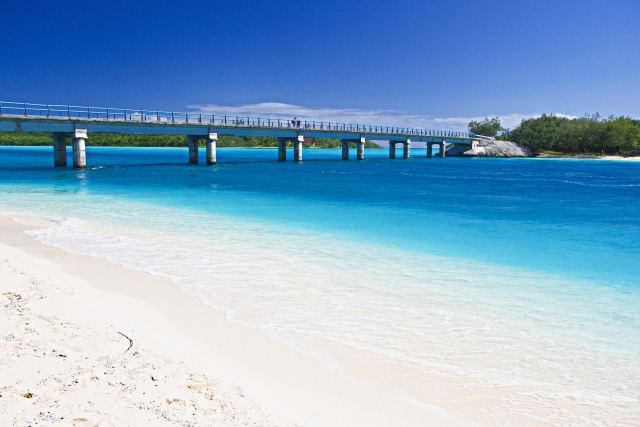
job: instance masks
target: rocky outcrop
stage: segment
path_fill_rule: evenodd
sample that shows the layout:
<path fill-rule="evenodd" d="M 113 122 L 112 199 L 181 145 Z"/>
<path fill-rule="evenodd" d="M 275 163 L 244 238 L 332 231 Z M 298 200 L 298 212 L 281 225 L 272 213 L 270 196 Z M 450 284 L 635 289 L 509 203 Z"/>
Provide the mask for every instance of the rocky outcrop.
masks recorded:
<path fill-rule="evenodd" d="M 447 156 L 481 157 L 530 157 L 531 153 L 527 149 L 520 145 L 509 141 L 502 141 L 490 139 L 481 140 L 476 143 L 473 149 L 470 144 L 458 144 L 447 151 Z"/>

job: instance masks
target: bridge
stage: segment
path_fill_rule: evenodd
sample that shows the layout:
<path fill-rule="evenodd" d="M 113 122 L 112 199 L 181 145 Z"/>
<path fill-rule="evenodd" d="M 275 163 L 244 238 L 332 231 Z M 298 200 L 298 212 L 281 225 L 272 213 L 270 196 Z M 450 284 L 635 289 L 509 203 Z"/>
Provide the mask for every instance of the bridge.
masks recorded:
<path fill-rule="evenodd" d="M 198 164 L 199 141 L 204 140 L 206 149 L 206 164 L 216 165 L 216 147 L 219 135 L 266 137 L 276 137 L 278 141 L 278 161 L 286 161 L 286 146 L 291 141 L 294 149 L 294 161 L 302 161 L 302 143 L 305 138 L 319 138 L 340 139 L 342 143 L 342 159 L 349 160 L 349 144 L 354 141 L 357 145 L 357 160 L 364 160 L 364 146 L 366 140 L 389 140 L 389 158 L 395 158 L 396 144 L 403 144 L 403 158 L 409 158 L 411 142 L 427 142 L 427 157 L 433 157 L 433 146 L 438 144 L 440 157 L 444 157 L 446 152 L 445 145 L 453 143 L 474 145 L 480 137 L 470 133 L 385 126 L 316 121 L 178 112 L 154 111 L 150 110 L 0 102 L 0 132 L 39 132 L 52 134 L 54 167 L 67 167 L 66 138 L 72 138 L 73 168 L 86 168 L 85 141 L 90 133 L 137 134 L 152 135 L 186 135 L 189 148 L 189 163 Z"/>

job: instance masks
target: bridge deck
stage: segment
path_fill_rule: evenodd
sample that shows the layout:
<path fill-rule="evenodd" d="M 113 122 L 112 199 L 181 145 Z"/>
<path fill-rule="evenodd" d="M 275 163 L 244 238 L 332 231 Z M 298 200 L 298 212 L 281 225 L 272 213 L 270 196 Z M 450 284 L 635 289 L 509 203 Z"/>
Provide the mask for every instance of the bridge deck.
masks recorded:
<path fill-rule="evenodd" d="M 394 149 L 390 150 L 389 158 L 395 157 L 395 143 L 404 143 L 404 157 L 409 158 L 409 148 L 412 141 L 427 142 L 427 156 L 431 157 L 433 144 L 441 145 L 440 155 L 444 156 L 446 143 L 472 143 L 478 136 L 468 133 L 372 125 L 348 124 L 344 123 L 263 118 L 138 110 L 24 104 L 0 102 L 0 132 L 43 132 L 52 134 L 54 149 L 54 166 L 66 166 L 66 153 L 65 138 L 73 137 L 73 149 L 74 167 L 86 167 L 85 147 L 86 134 L 100 133 L 163 135 L 186 135 L 188 139 L 191 163 L 197 163 L 198 139 L 206 139 L 207 164 L 216 164 L 215 147 L 219 135 L 265 137 L 275 137 L 279 139 L 279 160 L 285 161 L 287 140 L 293 141 L 295 161 L 302 160 L 301 149 L 303 138 L 318 138 L 339 139 L 343 141 L 343 159 L 348 159 L 348 141 L 357 141 L 357 160 L 364 159 L 364 140 L 387 140 Z"/>
<path fill-rule="evenodd" d="M 307 137 L 317 137 L 343 139 L 341 135 L 353 138 L 361 135 L 367 138 L 386 140 L 392 139 L 397 140 L 439 137 L 468 139 L 477 137 L 471 133 L 389 126 L 354 124 L 322 121 L 294 120 L 289 119 L 223 115 L 182 112 L 150 111 L 152 110 L 38 104 L 7 102 L 0 101 L 0 130 L 9 131 L 44 132 L 70 132 L 74 130 L 68 124 L 84 126 L 88 132 L 151 134 L 179 134 L 204 135 L 208 132 L 207 128 L 212 128 L 222 135 L 247 136 L 276 136 L 291 137 L 303 134 Z M 15 122 L 17 118 L 28 119 L 29 123 L 23 121 Z M 17 124 L 16 129 L 12 128 L 11 121 Z M 20 129 L 22 122 L 26 127 Z"/>
<path fill-rule="evenodd" d="M 125 120 L 113 119 L 24 116 L 3 114 L 0 118 L 0 131 L 9 132 L 41 132 L 52 133 L 56 132 L 73 133 L 75 129 L 85 129 L 89 133 L 108 133 L 162 135 L 198 135 L 205 136 L 212 132 L 222 135 L 295 138 L 301 135 L 308 138 L 355 139 L 406 141 L 406 139 L 425 142 L 458 142 L 477 138 L 456 132 L 430 131 L 419 133 L 414 130 L 402 130 L 395 128 L 384 129 L 380 127 L 357 125 L 351 128 L 323 122 L 310 122 L 299 127 L 287 123 L 261 124 L 236 124 L 189 122 L 176 122 L 141 120 Z"/>

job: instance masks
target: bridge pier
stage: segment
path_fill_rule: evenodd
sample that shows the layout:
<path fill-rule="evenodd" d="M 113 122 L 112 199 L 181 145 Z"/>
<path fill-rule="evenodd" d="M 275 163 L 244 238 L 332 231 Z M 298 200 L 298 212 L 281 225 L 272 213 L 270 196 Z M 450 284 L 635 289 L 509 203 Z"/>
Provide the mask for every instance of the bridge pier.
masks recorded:
<path fill-rule="evenodd" d="M 216 147 L 218 138 L 217 133 L 209 133 L 208 138 L 206 144 L 206 161 L 207 165 L 216 165 L 217 161 L 216 154 Z"/>
<path fill-rule="evenodd" d="M 199 159 L 198 156 L 198 142 L 199 136 L 195 135 L 187 135 L 187 139 L 189 148 L 189 163 L 192 164 L 198 164 Z"/>
<path fill-rule="evenodd" d="M 282 162 L 286 161 L 286 150 L 288 138 L 278 138 L 278 161 Z"/>
<path fill-rule="evenodd" d="M 361 137 L 356 139 L 348 139 L 350 140 L 344 139 L 342 141 L 342 160 L 348 160 L 349 156 L 349 146 L 351 142 L 356 142 L 357 148 L 357 160 L 364 160 L 364 152 L 365 138 Z"/>
<path fill-rule="evenodd" d="M 81 168 L 86 168 L 85 140 L 87 136 L 87 129 L 76 129 L 73 136 L 72 141 L 73 167 L 83 169 Z"/>
<path fill-rule="evenodd" d="M 278 161 L 286 161 L 286 150 L 288 141 L 292 141 L 294 150 L 294 162 L 302 162 L 302 145 L 304 138 L 301 134 L 293 138 L 289 137 L 278 137 Z"/>
<path fill-rule="evenodd" d="M 396 142 L 394 141 L 389 141 L 389 159 L 395 159 L 396 149 Z"/>
<path fill-rule="evenodd" d="M 443 140 L 439 145 L 440 150 L 439 155 L 439 157 L 444 158 L 446 156 L 445 149 L 445 143 Z"/>
<path fill-rule="evenodd" d="M 427 142 L 427 158 L 432 158 L 433 156 L 433 142 Z"/>
<path fill-rule="evenodd" d="M 67 167 L 66 139 L 66 134 L 61 132 L 54 132 L 52 134 L 54 153 L 54 167 Z"/>
<path fill-rule="evenodd" d="M 304 139 L 302 136 L 298 136 L 294 141 L 294 161 L 297 162 L 301 162 L 302 160 L 302 143 Z"/>
<path fill-rule="evenodd" d="M 410 139 L 407 139 L 403 144 L 403 158 L 405 159 L 409 159 L 410 157 L 410 146 L 411 142 Z"/>
<path fill-rule="evenodd" d="M 348 160 L 349 158 L 349 145 L 350 141 L 348 140 L 342 140 L 342 160 Z"/>

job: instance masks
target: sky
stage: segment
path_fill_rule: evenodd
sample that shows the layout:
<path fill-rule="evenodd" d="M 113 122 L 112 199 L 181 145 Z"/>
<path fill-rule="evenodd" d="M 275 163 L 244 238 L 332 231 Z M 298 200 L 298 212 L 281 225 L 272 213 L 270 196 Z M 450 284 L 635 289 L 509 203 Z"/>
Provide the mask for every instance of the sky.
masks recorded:
<path fill-rule="evenodd" d="M 403 0 L 243 1 L 31 1 L 5 1 L 0 8 L 0 101 L 204 112 L 331 121 L 465 131 L 470 120 L 498 116 L 506 127 L 515 128 L 523 118 L 549 113 L 572 116 L 593 114 L 640 117 L 640 0 L 598 1 L 497 1 L 489 0 L 409 1 Z"/>

